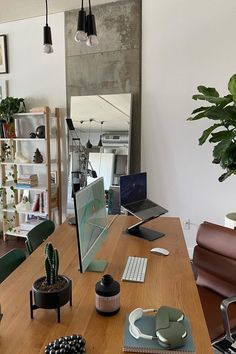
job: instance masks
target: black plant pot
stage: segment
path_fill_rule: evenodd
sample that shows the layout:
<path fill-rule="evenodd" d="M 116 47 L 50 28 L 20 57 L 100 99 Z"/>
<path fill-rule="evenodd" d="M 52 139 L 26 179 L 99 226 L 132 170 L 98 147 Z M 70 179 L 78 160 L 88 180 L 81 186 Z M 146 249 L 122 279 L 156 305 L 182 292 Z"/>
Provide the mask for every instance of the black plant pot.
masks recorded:
<path fill-rule="evenodd" d="M 60 307 L 64 305 L 68 302 L 70 302 L 70 306 L 72 306 L 72 284 L 71 280 L 67 277 L 63 275 L 58 276 L 60 282 L 64 285 L 60 288 L 46 290 L 42 290 L 39 285 L 44 282 L 46 278 L 45 276 L 38 279 L 33 283 L 32 289 L 30 292 L 30 308 L 31 318 L 33 318 L 33 310 L 40 308 L 49 309 L 57 309 L 57 314 L 58 322 L 60 322 Z M 33 302 L 34 299 L 34 304 Z"/>

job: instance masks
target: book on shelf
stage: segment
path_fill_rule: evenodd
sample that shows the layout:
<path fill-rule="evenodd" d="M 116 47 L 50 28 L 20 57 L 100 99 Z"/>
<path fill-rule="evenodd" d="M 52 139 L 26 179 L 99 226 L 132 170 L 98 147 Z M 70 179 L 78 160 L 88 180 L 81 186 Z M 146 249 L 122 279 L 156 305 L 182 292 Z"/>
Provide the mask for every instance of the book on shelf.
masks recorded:
<path fill-rule="evenodd" d="M 171 349 L 165 348 L 159 344 L 156 339 L 150 340 L 144 339 L 142 338 L 136 339 L 130 334 L 129 329 L 129 320 L 127 315 L 125 322 L 125 327 L 123 349 L 124 352 L 144 353 L 163 354 L 170 354 L 175 353 L 184 354 L 196 353 L 193 341 L 191 329 L 189 322 L 185 317 L 183 324 L 186 328 L 188 333 L 185 344 L 181 348 Z M 155 336 L 155 316 L 150 316 L 146 315 L 136 321 L 135 323 L 142 333 L 143 333 Z"/>
<path fill-rule="evenodd" d="M 22 174 L 18 177 L 21 179 L 38 179 L 38 178 L 37 174 Z"/>
<path fill-rule="evenodd" d="M 3 130 L 3 125 L 6 121 L 5 120 L 0 118 L 0 138 L 5 138 L 4 129 Z"/>
<path fill-rule="evenodd" d="M 48 214 L 42 213 L 38 213 L 37 215 L 30 213 L 28 214 L 26 214 L 25 221 L 25 223 L 29 223 L 35 220 L 41 220 L 43 221 L 48 219 Z"/>
<path fill-rule="evenodd" d="M 26 175 L 21 175 L 17 178 L 17 182 L 16 186 L 19 187 L 24 187 L 28 188 L 37 186 L 38 184 L 38 178 L 37 174 L 24 174 Z"/>
<path fill-rule="evenodd" d="M 36 193 L 34 199 L 32 206 L 32 210 L 33 212 L 40 211 L 40 193 Z"/>
<path fill-rule="evenodd" d="M 33 229 L 33 228 L 45 220 L 39 219 L 34 219 L 27 222 L 24 222 L 20 224 L 20 230 L 23 231 L 29 231 Z"/>
<path fill-rule="evenodd" d="M 42 191 L 44 192 L 35 193 L 34 202 L 33 200 L 32 208 L 32 212 L 46 213 L 48 207 L 47 198 L 47 193 L 46 191 Z"/>
<path fill-rule="evenodd" d="M 16 184 L 16 188 L 32 188 L 37 186 L 39 184 L 34 184 L 20 183 L 17 182 Z"/>

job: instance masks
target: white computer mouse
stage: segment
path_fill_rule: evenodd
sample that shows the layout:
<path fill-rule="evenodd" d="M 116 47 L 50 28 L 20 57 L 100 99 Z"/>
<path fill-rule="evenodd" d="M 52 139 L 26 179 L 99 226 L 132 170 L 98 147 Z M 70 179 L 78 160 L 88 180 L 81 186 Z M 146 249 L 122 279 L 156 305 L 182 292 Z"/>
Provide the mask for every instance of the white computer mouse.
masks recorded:
<path fill-rule="evenodd" d="M 166 249 L 162 248 L 154 248 L 149 251 L 156 254 L 166 255 L 165 256 L 169 255 L 170 252 Z"/>

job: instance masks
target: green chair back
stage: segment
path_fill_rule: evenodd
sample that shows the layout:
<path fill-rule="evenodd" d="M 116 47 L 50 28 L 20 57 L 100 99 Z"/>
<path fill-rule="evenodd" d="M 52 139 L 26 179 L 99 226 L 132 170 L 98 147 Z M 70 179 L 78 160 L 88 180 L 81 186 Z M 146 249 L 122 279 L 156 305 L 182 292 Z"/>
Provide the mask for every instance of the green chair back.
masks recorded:
<path fill-rule="evenodd" d="M 28 232 L 30 233 L 27 234 L 27 238 L 25 242 L 28 253 L 30 254 L 45 240 L 52 234 L 55 229 L 55 225 L 53 221 L 49 220 L 45 220 Z"/>
<path fill-rule="evenodd" d="M 12 273 L 26 258 L 25 252 L 21 249 L 20 249 L 14 248 L 16 249 L 13 249 L 8 252 L 0 257 L 0 283 Z"/>

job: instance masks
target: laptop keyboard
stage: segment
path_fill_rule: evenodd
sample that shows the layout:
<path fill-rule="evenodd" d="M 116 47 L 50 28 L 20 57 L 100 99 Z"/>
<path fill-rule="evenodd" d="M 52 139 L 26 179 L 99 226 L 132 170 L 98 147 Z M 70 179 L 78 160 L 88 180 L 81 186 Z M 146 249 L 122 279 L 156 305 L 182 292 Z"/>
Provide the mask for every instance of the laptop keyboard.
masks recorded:
<path fill-rule="evenodd" d="M 129 256 L 123 273 L 122 278 L 123 281 L 140 282 L 144 282 L 146 272 L 147 262 L 147 258 L 143 258 L 139 257 Z"/>
<path fill-rule="evenodd" d="M 151 208 L 158 206 L 155 203 L 150 200 L 142 200 L 144 201 L 139 201 L 132 204 L 130 204 L 127 206 L 129 210 L 134 211 L 140 211 Z"/>

